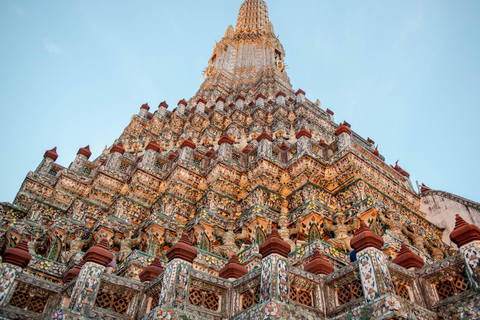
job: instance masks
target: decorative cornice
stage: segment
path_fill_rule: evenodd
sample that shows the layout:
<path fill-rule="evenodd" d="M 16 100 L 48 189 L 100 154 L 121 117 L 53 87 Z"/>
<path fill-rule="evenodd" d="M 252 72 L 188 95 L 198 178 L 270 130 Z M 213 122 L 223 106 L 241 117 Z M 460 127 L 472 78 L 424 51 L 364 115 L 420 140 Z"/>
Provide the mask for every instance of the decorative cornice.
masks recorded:
<path fill-rule="evenodd" d="M 307 95 L 306 94 L 302 89 L 298 89 L 298 91 L 294 94 L 297 96 L 301 94 L 303 95 Z"/>
<path fill-rule="evenodd" d="M 166 108 L 167 110 L 169 106 L 168 105 L 166 102 L 167 101 L 164 101 L 159 104 L 159 108 L 162 107 Z"/>
<path fill-rule="evenodd" d="M 27 267 L 29 263 L 32 258 L 28 251 L 28 241 L 25 237 L 21 242 L 14 247 L 6 249 L 3 258 L 3 263 L 7 263 L 23 268 Z"/>
<path fill-rule="evenodd" d="M 56 160 L 58 157 L 57 151 L 57 147 L 52 148 L 54 149 L 48 150 L 46 151 L 44 155 L 44 158 L 49 158 L 53 160 L 53 161 L 57 161 Z"/>
<path fill-rule="evenodd" d="M 322 256 L 318 248 L 315 248 L 314 252 L 309 262 L 304 266 L 304 270 L 318 275 L 320 274 L 327 275 L 333 272 L 334 268 L 333 264 L 328 261 L 324 258 Z"/>
<path fill-rule="evenodd" d="M 279 234 L 277 229 L 275 226 L 272 231 L 270 236 L 268 237 L 266 241 L 259 246 L 259 250 L 263 258 L 264 258 L 272 254 L 277 254 L 282 256 L 286 258 L 290 252 L 291 248 L 290 244 L 283 240 Z"/>
<path fill-rule="evenodd" d="M 116 153 L 124 154 L 125 152 L 125 150 L 122 143 L 120 141 L 118 144 L 114 145 L 111 149 L 111 153 L 118 152 Z"/>
<path fill-rule="evenodd" d="M 257 141 L 259 142 L 265 139 L 269 140 L 271 143 L 273 140 L 273 139 L 271 135 L 265 130 L 257 137 Z"/>
<path fill-rule="evenodd" d="M 311 137 L 312 139 L 312 135 L 303 125 L 302 127 L 296 135 L 296 139 L 299 139 L 304 136 L 310 139 Z"/>
<path fill-rule="evenodd" d="M 232 278 L 237 279 L 243 276 L 248 273 L 248 269 L 241 264 L 236 253 L 234 253 L 227 264 L 219 272 L 219 277 L 227 279 L 231 279 Z"/>
<path fill-rule="evenodd" d="M 335 131 L 335 135 L 338 136 L 343 133 L 347 133 L 347 134 L 351 135 L 352 131 L 350 128 L 350 125 L 346 122 L 342 123 L 340 123 L 338 127 Z"/>
<path fill-rule="evenodd" d="M 93 262 L 106 267 L 112 260 L 114 256 L 109 250 L 107 238 L 103 238 L 97 245 L 92 247 L 88 249 L 83 258 L 86 264 L 88 262 Z"/>
<path fill-rule="evenodd" d="M 145 149 L 146 150 L 152 150 L 156 152 L 159 152 L 160 150 L 160 146 L 154 141 L 153 141 L 149 142 L 149 143 Z"/>
<path fill-rule="evenodd" d="M 182 149 L 186 147 L 188 147 L 192 149 L 195 149 L 196 148 L 196 144 L 190 139 L 192 138 L 187 138 L 189 139 L 184 140 L 181 145 L 180 148 Z"/>
<path fill-rule="evenodd" d="M 183 234 L 180 240 L 165 253 L 169 261 L 176 259 L 180 259 L 190 263 L 192 263 L 197 256 L 197 251 L 192 245 L 190 241 L 187 233 L 183 233 Z"/>
<path fill-rule="evenodd" d="M 419 268 L 423 267 L 424 263 L 423 259 L 414 253 L 407 247 L 405 243 L 402 242 L 401 247 L 400 253 L 399 254 L 392 262 L 407 269 L 414 268 L 419 269 Z"/>
<path fill-rule="evenodd" d="M 229 137 L 228 135 L 225 135 L 221 137 L 218 142 L 218 145 L 221 145 L 226 143 L 227 144 L 233 145 L 234 144 L 234 140 Z"/>
<path fill-rule="evenodd" d="M 92 153 L 90 150 L 90 146 L 89 145 L 85 146 L 87 147 L 81 148 L 78 150 L 77 155 L 83 155 L 88 159 L 89 159 Z"/>
<path fill-rule="evenodd" d="M 161 274 L 164 270 L 160 262 L 160 260 L 159 256 L 156 256 L 152 263 L 147 267 L 139 274 L 139 278 L 141 282 L 149 282 L 151 281 Z"/>
<path fill-rule="evenodd" d="M 364 249 L 371 247 L 375 248 L 379 250 L 382 248 L 384 242 L 383 238 L 376 234 L 367 226 L 363 220 L 360 220 L 360 227 L 355 233 L 353 237 L 350 242 L 351 246 L 358 252 Z"/>
<path fill-rule="evenodd" d="M 455 243 L 459 247 L 463 246 L 471 242 L 480 240 L 480 228 L 472 224 L 467 223 L 460 215 L 456 214 L 455 221 L 455 229 L 451 232 L 450 237 L 451 241 Z"/>

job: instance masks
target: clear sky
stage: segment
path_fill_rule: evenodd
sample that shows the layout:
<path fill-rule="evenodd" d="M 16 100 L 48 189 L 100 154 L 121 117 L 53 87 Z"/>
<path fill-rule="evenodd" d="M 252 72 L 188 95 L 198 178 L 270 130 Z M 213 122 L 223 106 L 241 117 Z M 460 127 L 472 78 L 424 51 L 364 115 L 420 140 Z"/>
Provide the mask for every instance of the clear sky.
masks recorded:
<path fill-rule="evenodd" d="M 35 170 L 47 149 L 58 147 L 58 163 L 68 167 L 79 148 L 90 143 L 94 158 L 119 136 L 131 117 L 147 101 L 153 109 L 164 99 L 173 108 L 181 98 L 192 98 L 202 82 L 202 70 L 206 67 L 216 40 L 220 41 L 230 23 L 234 26 L 242 0 L 174 1 L 143 0 L 135 1 L 118 0 L 74 1 L 2 0 L 0 4 L 0 104 L 1 110 L 0 201 L 12 202 L 29 170 Z M 433 0 L 429 1 L 283 0 L 267 0 L 271 20 L 286 52 L 287 72 L 295 89 L 302 88 L 310 100 L 320 99 L 323 108 L 334 110 L 336 122 L 347 120 L 359 135 L 374 139 L 389 165 L 400 159 L 399 165 L 410 173 L 413 184 L 417 180 L 435 189 L 444 190 L 480 202 L 477 183 L 480 179 L 479 164 L 480 146 L 478 130 L 480 91 L 480 1 L 455 1 Z"/>

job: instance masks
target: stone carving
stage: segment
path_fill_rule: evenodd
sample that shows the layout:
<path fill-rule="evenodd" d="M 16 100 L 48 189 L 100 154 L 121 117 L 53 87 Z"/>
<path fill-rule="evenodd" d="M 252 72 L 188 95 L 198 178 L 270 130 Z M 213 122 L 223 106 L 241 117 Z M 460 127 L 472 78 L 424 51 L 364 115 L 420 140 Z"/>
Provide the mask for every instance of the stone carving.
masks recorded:
<path fill-rule="evenodd" d="M 31 239 L 28 243 L 28 249 L 29 253 L 38 254 L 42 255 L 45 254 L 50 244 L 51 237 L 53 233 L 51 230 L 47 232 L 44 228 L 42 228 L 33 234 Z"/>
<path fill-rule="evenodd" d="M 431 241 L 427 240 L 424 242 L 426 249 L 430 252 L 430 256 L 435 260 L 440 260 L 444 259 L 447 255 L 445 248 L 443 248 L 441 244 L 441 240 L 439 238 L 435 238 Z"/>
<path fill-rule="evenodd" d="M 70 247 L 70 251 L 63 251 L 62 256 L 63 263 L 68 264 L 71 260 L 73 258 L 78 254 L 82 252 L 83 247 L 89 244 L 93 237 L 93 233 L 88 233 L 85 237 L 84 233 L 85 231 L 81 229 L 78 229 L 73 233 L 74 239 L 71 239 L 71 234 L 67 234 L 66 241 L 66 245 Z"/>
<path fill-rule="evenodd" d="M 121 261 L 129 255 L 132 251 L 132 247 L 138 245 L 142 240 L 144 235 L 144 231 L 140 229 L 140 231 L 136 237 L 133 237 L 133 231 L 131 230 L 125 232 L 125 238 L 121 240 L 119 236 L 121 231 L 115 229 L 113 240 L 114 244 L 119 246 L 120 250 L 117 254 L 117 261 Z"/>
<path fill-rule="evenodd" d="M 289 224 L 288 217 L 288 201 L 285 199 L 283 202 L 283 204 L 280 215 L 278 224 L 279 224 L 280 229 L 278 229 L 278 233 L 279 233 L 283 240 L 290 244 L 292 252 L 296 249 L 296 245 L 294 241 L 290 239 L 290 236 L 299 232 L 300 228 L 300 220 L 297 220 L 295 227 L 290 229 L 288 227 L 290 223 Z"/>
<path fill-rule="evenodd" d="M 396 215 L 395 211 L 391 210 L 387 210 L 382 214 L 381 212 L 378 216 L 379 220 L 385 225 L 388 227 L 388 232 L 395 237 L 401 240 L 405 240 L 405 237 L 402 230 L 403 228 L 403 224 L 395 219 Z"/>
<path fill-rule="evenodd" d="M 170 244 L 170 246 L 172 246 L 178 242 L 181 238 L 183 234 L 185 231 L 185 224 L 181 221 L 177 224 L 175 232 L 175 236 L 171 236 L 171 231 L 168 229 L 166 229 L 164 233 L 164 237 L 165 243 Z"/>
<path fill-rule="evenodd" d="M 235 230 L 234 223 L 233 219 L 230 219 L 227 225 L 227 230 L 224 232 L 220 231 L 218 225 L 215 225 L 213 233 L 215 237 L 220 237 L 222 240 L 222 245 L 218 246 L 214 248 L 214 254 L 230 259 L 233 254 L 238 252 L 238 248 L 235 241 L 241 240 L 246 238 L 247 232 L 246 228 L 242 228 L 242 232 L 239 234 L 237 234 L 233 231 Z"/>
<path fill-rule="evenodd" d="M 327 243 L 339 250 L 349 251 L 353 251 L 350 242 L 352 236 L 347 233 L 353 231 L 359 228 L 360 222 L 356 215 L 353 219 L 353 223 L 349 225 L 345 224 L 346 220 L 346 216 L 342 213 L 337 213 L 335 216 L 336 225 L 328 225 L 324 220 L 323 227 L 326 231 L 330 231 L 334 233 L 335 237 L 327 240 Z"/>
<path fill-rule="evenodd" d="M 412 241 L 412 245 L 417 249 L 422 252 L 425 252 L 425 245 L 424 247 L 425 241 L 424 236 L 420 231 L 420 227 L 416 224 L 411 224 L 410 227 L 412 231 L 412 232 L 409 231 L 405 225 L 402 229 L 402 231 L 405 235 L 408 238 Z"/>
<path fill-rule="evenodd" d="M 185 225 L 182 221 L 179 221 L 176 227 L 175 233 L 175 237 L 171 235 L 171 231 L 167 228 L 164 232 L 164 242 L 172 247 L 175 244 L 180 240 L 182 236 L 185 231 L 186 226 Z M 165 260 L 166 259 L 166 253 L 168 249 L 161 251 L 160 257 Z"/>

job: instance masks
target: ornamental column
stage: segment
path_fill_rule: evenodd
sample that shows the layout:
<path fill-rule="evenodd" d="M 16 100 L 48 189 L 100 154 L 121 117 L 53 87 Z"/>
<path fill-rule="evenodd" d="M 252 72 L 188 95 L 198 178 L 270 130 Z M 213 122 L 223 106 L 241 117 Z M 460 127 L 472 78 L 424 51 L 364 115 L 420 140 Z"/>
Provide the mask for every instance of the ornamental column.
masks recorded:
<path fill-rule="evenodd" d="M 271 135 L 266 132 L 266 130 L 265 130 L 258 136 L 257 141 L 259 142 L 258 145 L 258 150 L 257 152 L 258 156 L 262 156 L 271 157 L 272 155 L 272 143 L 273 139 Z"/>
<path fill-rule="evenodd" d="M 454 230 L 451 232 L 450 237 L 451 241 L 455 243 L 459 248 L 459 250 L 462 254 L 465 261 L 465 269 L 471 285 L 474 290 L 478 291 L 480 287 L 480 228 L 472 224 L 468 223 L 457 214 L 455 218 L 456 220 Z"/>
<path fill-rule="evenodd" d="M 195 143 L 190 139 L 192 138 L 187 138 L 189 139 L 184 140 L 180 147 L 181 149 L 179 155 L 179 159 L 184 161 L 193 162 L 193 151 L 196 147 Z"/>
<path fill-rule="evenodd" d="M 227 135 L 224 136 L 219 139 L 218 143 L 219 147 L 218 152 L 218 156 L 219 160 L 230 161 L 232 158 L 232 145 L 234 144 L 234 140 L 232 139 Z"/>
<path fill-rule="evenodd" d="M 218 111 L 224 111 L 224 106 L 226 102 L 224 98 L 220 97 L 216 100 L 215 110 Z"/>
<path fill-rule="evenodd" d="M 28 241 L 25 237 L 21 242 L 14 247 L 6 249 L 3 260 L 3 264 L 0 263 L 0 287 L 3 289 L 0 293 L 0 308 L 5 305 L 12 295 L 14 288 L 13 284 L 18 274 L 22 272 L 22 269 L 26 267 L 29 263 L 32 257 L 28 252 Z"/>
<path fill-rule="evenodd" d="M 332 122 L 334 122 L 334 112 L 331 110 L 327 108 L 327 110 L 326 111 L 329 116 L 329 120 Z"/>
<path fill-rule="evenodd" d="M 47 175 L 51 169 L 54 163 L 58 157 L 57 151 L 57 147 L 56 147 L 51 150 L 46 151 L 44 155 L 44 158 L 40 164 L 37 168 L 35 172 L 41 175 Z"/>
<path fill-rule="evenodd" d="M 311 138 L 312 136 L 310 132 L 303 126 L 302 127 L 296 135 L 297 143 L 297 153 L 299 154 L 306 153 L 310 153 L 312 149 Z"/>
<path fill-rule="evenodd" d="M 143 155 L 141 162 L 143 166 L 147 168 L 151 168 L 155 165 L 158 154 L 160 150 L 160 146 L 154 141 L 151 141 L 147 146 Z"/>
<path fill-rule="evenodd" d="M 66 273 L 66 281 L 69 281 L 72 276 L 77 278 L 74 286 L 68 308 L 76 312 L 79 312 L 85 314 L 90 314 L 95 302 L 98 291 L 100 287 L 101 277 L 104 272 L 106 267 L 113 260 L 113 253 L 109 252 L 107 239 L 103 238 L 100 243 L 95 246 L 88 249 L 83 258 L 83 261 L 76 267 L 77 269 L 73 268 L 71 273 Z M 77 268 L 81 268 L 79 273 Z M 78 272 L 78 277 L 75 273 Z"/>
<path fill-rule="evenodd" d="M 166 101 L 164 101 L 159 104 L 157 114 L 160 117 L 166 117 L 168 107 L 168 103 L 167 105 Z"/>
<path fill-rule="evenodd" d="M 113 146 L 110 151 L 110 155 L 106 163 L 106 168 L 110 169 L 111 170 L 116 170 L 120 165 L 120 159 L 123 154 L 124 154 L 125 150 L 122 143 L 120 142 L 117 144 L 113 145 Z"/>
<path fill-rule="evenodd" d="M 243 111 L 244 107 L 245 98 L 241 95 L 239 95 L 235 100 L 235 108 L 239 110 Z"/>
<path fill-rule="evenodd" d="M 298 104 L 305 102 L 306 99 L 305 98 L 306 93 L 302 90 L 300 89 L 295 93 L 296 99 L 296 103 L 300 103 Z"/>
<path fill-rule="evenodd" d="M 316 247 L 309 262 L 304 266 L 304 270 L 311 273 L 318 275 L 328 275 L 334 271 L 334 265 L 328 261 L 324 258 L 322 256 L 319 249 Z M 315 291 L 315 297 L 319 297 L 317 300 L 319 303 L 318 307 L 322 313 L 325 311 L 325 291 L 321 290 L 320 286 L 316 286 Z M 322 297 L 324 298 L 319 298 Z"/>
<path fill-rule="evenodd" d="M 276 104 L 281 106 L 285 106 L 285 102 L 286 94 L 281 91 L 277 93 L 276 98 Z"/>
<path fill-rule="evenodd" d="M 356 231 L 354 236 L 351 240 L 351 246 L 356 250 L 364 294 L 364 297 L 367 302 L 371 302 L 382 295 L 395 292 L 389 271 L 385 261 L 385 258 L 381 250 L 384 242 L 382 237 L 379 236 L 370 230 L 363 220 L 360 220 L 360 228 Z"/>
<path fill-rule="evenodd" d="M 164 278 L 159 300 L 159 305 L 162 309 L 167 308 L 174 308 L 182 310 L 185 310 L 187 298 L 188 284 L 191 271 L 193 266 L 193 262 L 197 255 L 197 250 L 192 246 L 187 233 L 183 233 L 182 238 L 173 246 L 167 251 L 166 255 L 169 261 L 164 272 Z"/>
<path fill-rule="evenodd" d="M 344 121 L 344 123 L 340 123 L 338 127 L 335 132 L 335 135 L 338 136 L 338 150 L 342 150 L 351 146 L 352 145 L 351 136 L 352 133 L 350 124 Z"/>
<path fill-rule="evenodd" d="M 139 278 L 142 283 L 146 283 L 150 282 L 156 278 L 164 272 L 164 270 L 161 264 L 159 256 L 157 255 L 151 264 L 144 269 L 139 275 Z M 139 308 L 139 310 L 152 311 L 152 298 L 148 297 L 145 292 L 141 292 L 137 301 L 141 301 Z M 146 315 L 143 312 L 142 316 Z M 138 313 L 137 316 L 141 316 Z"/>
<path fill-rule="evenodd" d="M 255 103 L 256 107 L 262 107 L 262 108 L 264 107 L 264 103 L 266 98 L 263 94 L 259 93 L 255 99 Z"/>
<path fill-rule="evenodd" d="M 188 104 L 183 98 L 182 100 L 180 100 L 177 106 L 177 110 L 178 114 L 183 116 L 184 114 L 185 116 L 185 109 Z"/>
<path fill-rule="evenodd" d="M 261 283 L 261 292 L 260 303 L 267 302 L 273 300 L 287 304 L 289 303 L 289 284 L 288 255 L 290 252 L 292 246 L 282 239 L 275 227 L 266 241 L 259 246 L 259 250 L 262 256 Z"/>
<path fill-rule="evenodd" d="M 138 114 L 139 117 L 143 119 L 147 119 L 148 113 L 149 109 L 150 111 L 150 106 L 149 108 L 148 103 L 146 103 L 142 105 Z"/>
<path fill-rule="evenodd" d="M 205 110 L 205 108 L 207 101 L 204 99 L 202 98 L 198 100 L 195 111 L 197 113 L 204 114 Z"/>
<path fill-rule="evenodd" d="M 92 153 L 91 153 L 89 145 L 87 145 L 87 146 L 78 150 L 76 158 L 70 166 L 69 169 L 76 172 L 80 172 L 84 167 L 85 163 L 87 162 L 90 157 Z"/>

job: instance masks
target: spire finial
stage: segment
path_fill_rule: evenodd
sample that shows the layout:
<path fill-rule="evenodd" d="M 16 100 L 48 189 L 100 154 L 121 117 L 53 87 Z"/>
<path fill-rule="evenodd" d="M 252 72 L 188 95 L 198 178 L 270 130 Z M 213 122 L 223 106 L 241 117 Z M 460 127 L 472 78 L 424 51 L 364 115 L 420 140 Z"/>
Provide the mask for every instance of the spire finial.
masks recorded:
<path fill-rule="evenodd" d="M 235 33 L 237 37 L 241 36 L 264 35 L 273 35 L 273 27 L 269 20 L 268 9 L 266 3 L 262 0 L 246 0 L 242 5 L 239 11 Z"/>

